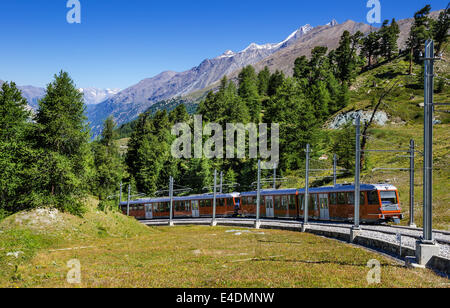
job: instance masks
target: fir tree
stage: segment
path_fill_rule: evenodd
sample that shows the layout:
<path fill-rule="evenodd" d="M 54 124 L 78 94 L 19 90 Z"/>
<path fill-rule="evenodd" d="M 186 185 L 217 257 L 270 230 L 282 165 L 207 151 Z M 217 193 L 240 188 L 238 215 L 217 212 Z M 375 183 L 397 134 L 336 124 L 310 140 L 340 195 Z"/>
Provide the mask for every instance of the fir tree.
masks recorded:
<path fill-rule="evenodd" d="M 250 113 L 250 120 L 255 123 L 260 123 L 261 103 L 258 90 L 258 79 L 255 71 L 252 66 L 247 66 L 241 71 L 238 77 L 239 81 L 238 95 L 247 106 Z"/>
<path fill-rule="evenodd" d="M 7 142 L 17 139 L 18 135 L 23 135 L 24 130 L 31 113 L 26 110 L 27 102 L 25 98 L 23 98 L 21 93 L 13 82 L 9 83 L 6 82 L 2 84 L 0 95 L 0 140 Z"/>
<path fill-rule="evenodd" d="M 365 39 L 364 37 L 363 43 L 362 54 L 367 58 L 368 62 L 368 68 L 372 67 L 374 59 L 376 61 L 377 56 L 380 54 L 380 46 L 379 39 L 380 41 L 380 36 L 378 32 L 371 32 Z"/>
<path fill-rule="evenodd" d="M 124 168 L 122 164 L 117 144 L 114 141 L 116 125 L 112 117 L 108 117 L 105 121 L 103 126 L 102 137 L 100 141 L 93 144 L 94 158 L 96 171 L 95 176 L 95 192 L 101 199 L 105 199 L 116 191 L 122 181 Z"/>
<path fill-rule="evenodd" d="M 77 213 L 81 210 L 80 197 L 86 194 L 93 173 L 92 166 L 92 157 L 89 144 L 90 133 L 86 120 L 83 96 L 78 90 L 68 73 L 62 71 L 55 76 L 55 80 L 47 86 L 46 94 L 40 102 L 36 117 L 36 147 L 41 153 L 41 159 L 37 162 L 35 167 L 42 172 L 37 176 L 36 185 L 37 195 L 49 196 L 47 202 L 62 209 Z"/>
<path fill-rule="evenodd" d="M 438 53 L 442 50 L 442 46 L 447 42 L 449 36 L 448 31 L 449 33 L 450 23 L 450 3 L 443 12 L 441 12 L 438 19 L 434 25 L 433 32 L 433 37 L 436 43 L 436 53 Z"/>
<path fill-rule="evenodd" d="M 409 37 L 407 43 L 408 47 L 410 51 L 410 64 L 409 73 L 412 75 L 413 63 L 414 58 L 416 62 L 419 62 L 418 52 L 422 49 L 426 40 L 432 38 L 433 34 L 432 25 L 433 27 L 433 20 L 429 16 L 431 9 L 431 5 L 427 5 L 423 8 L 414 14 L 414 22 L 411 28 Z"/>
<path fill-rule="evenodd" d="M 271 74 L 268 67 L 266 65 L 265 68 L 261 71 L 258 74 L 258 92 L 260 96 L 268 96 L 269 81 L 270 79 Z"/>
<path fill-rule="evenodd" d="M 285 76 L 283 72 L 278 70 L 276 70 L 274 74 L 272 74 L 269 80 L 268 93 L 269 96 L 274 96 L 277 90 L 283 83 L 285 79 Z"/>

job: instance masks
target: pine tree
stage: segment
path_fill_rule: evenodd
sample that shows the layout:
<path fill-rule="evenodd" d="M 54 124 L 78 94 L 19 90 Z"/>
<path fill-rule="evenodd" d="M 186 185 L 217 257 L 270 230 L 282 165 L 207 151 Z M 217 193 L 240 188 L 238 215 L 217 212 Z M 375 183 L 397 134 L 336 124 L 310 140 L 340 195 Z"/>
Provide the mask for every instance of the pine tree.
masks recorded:
<path fill-rule="evenodd" d="M 307 143 L 312 143 L 314 134 L 319 123 L 316 119 L 311 101 L 306 98 L 301 84 L 293 78 L 287 78 L 279 88 L 275 96 L 272 97 L 270 106 L 265 115 L 264 122 L 269 123 L 280 123 L 280 164 L 279 168 L 282 170 L 295 170 L 302 167 L 304 156 L 304 149 Z"/>
<path fill-rule="evenodd" d="M 226 107 L 225 108 L 222 121 L 218 122 L 223 127 L 225 127 L 226 123 L 246 123 L 250 122 L 251 118 L 251 112 L 248 107 L 244 100 L 238 95 L 236 87 L 234 83 L 230 81 L 227 86 L 223 94 L 218 93 L 218 102 Z"/>
<path fill-rule="evenodd" d="M 449 33 L 450 23 L 450 3 L 443 12 L 441 12 L 438 19 L 434 25 L 433 33 L 433 37 L 436 43 L 436 53 L 438 53 L 442 50 L 442 46 L 447 42 L 449 36 L 448 31 Z"/>
<path fill-rule="evenodd" d="M 252 122 L 256 123 L 260 123 L 261 105 L 261 101 L 259 96 L 258 87 L 258 79 L 255 71 L 252 66 L 247 66 L 241 71 L 238 77 L 239 81 L 238 95 L 247 106 L 250 113 L 250 118 Z"/>
<path fill-rule="evenodd" d="M 41 171 L 36 182 L 36 190 L 41 192 L 41 195 L 48 196 L 47 202 L 62 209 L 77 213 L 81 210 L 80 197 L 86 194 L 92 173 L 92 157 L 89 144 L 90 133 L 86 120 L 83 96 L 78 90 L 68 73 L 62 71 L 55 76 L 55 80 L 47 86 L 46 94 L 40 102 L 36 117 L 36 148 L 42 152 L 42 157 L 36 164 L 36 168 Z"/>
<path fill-rule="evenodd" d="M 23 98 L 21 93 L 13 82 L 9 83 L 6 82 L 2 84 L 0 95 L 0 140 L 7 142 L 14 140 L 20 135 L 23 135 L 24 129 L 31 114 L 30 112 L 26 110 L 27 102 L 25 98 Z"/>
<path fill-rule="evenodd" d="M 189 187 L 193 190 L 192 193 L 205 193 L 204 188 L 211 186 L 212 182 L 212 178 L 211 174 L 212 174 L 211 168 L 210 161 L 206 159 L 193 159 L 190 161 L 189 170 L 187 176 L 189 180 Z"/>
<path fill-rule="evenodd" d="M 356 77 L 357 69 L 361 64 L 361 60 L 357 54 L 357 51 L 360 46 L 361 40 L 363 34 L 359 31 L 352 36 L 349 31 L 345 31 L 341 37 L 339 45 L 335 52 L 335 56 L 337 67 L 338 74 L 337 75 L 339 79 L 342 83 L 350 84 L 352 80 Z"/>
<path fill-rule="evenodd" d="M 112 146 L 113 142 L 116 137 L 116 130 L 115 132 L 116 125 L 112 116 L 109 116 L 104 122 L 101 137 L 101 143 L 106 146 L 108 147 Z"/>
<path fill-rule="evenodd" d="M 414 14 L 414 22 L 411 28 L 409 38 L 407 42 L 408 47 L 410 51 L 410 64 L 409 73 L 412 74 L 413 66 L 413 60 L 419 61 L 418 51 L 422 49 L 426 40 L 432 38 L 433 34 L 433 29 L 432 31 L 433 24 L 433 20 L 429 16 L 431 9 L 431 5 L 427 5 L 423 8 Z"/>
<path fill-rule="evenodd" d="M 265 68 L 261 71 L 258 74 L 258 92 L 260 96 L 268 96 L 268 92 L 270 76 L 271 74 L 269 69 L 266 65 Z"/>
<path fill-rule="evenodd" d="M 190 118 L 189 114 L 186 109 L 186 106 L 183 104 L 179 104 L 169 115 L 169 119 L 172 124 L 183 123 L 184 123 L 188 122 Z"/>
<path fill-rule="evenodd" d="M 306 78 L 307 80 L 309 77 L 309 63 L 305 55 L 296 59 L 294 65 L 294 74 L 293 76 L 298 79 Z"/>
<path fill-rule="evenodd" d="M 116 191 L 122 181 L 124 168 L 122 164 L 117 144 L 114 142 L 115 130 L 116 125 L 112 117 L 108 117 L 105 121 L 103 126 L 102 137 L 100 141 L 93 144 L 94 159 L 96 171 L 94 189 L 96 193 L 101 199 L 105 199 Z"/>
<path fill-rule="evenodd" d="M 380 46 L 379 39 L 380 41 L 380 36 L 378 32 L 374 31 L 375 32 L 371 32 L 368 36 L 364 38 L 363 43 L 362 53 L 368 60 L 368 68 L 372 67 L 374 59 L 376 61 L 377 57 L 380 53 Z"/>
<path fill-rule="evenodd" d="M 130 174 L 136 181 L 136 186 L 139 191 L 150 195 L 154 194 L 159 188 L 167 187 L 168 179 L 172 175 L 169 169 L 165 168 L 170 157 L 171 134 L 170 133 L 171 125 L 167 112 L 163 110 L 156 112 L 152 119 L 148 114 L 144 114 L 139 117 L 138 122 L 128 144 L 129 149 L 126 158 L 126 162 Z"/>
<path fill-rule="evenodd" d="M 384 22 L 386 23 L 380 32 L 381 32 L 381 41 L 380 52 L 382 56 L 389 60 L 391 60 L 398 52 L 398 40 L 400 32 L 400 28 L 395 19 L 392 19 L 390 27 L 388 27 L 386 21 Z"/>
<path fill-rule="evenodd" d="M 275 95 L 277 90 L 283 83 L 285 79 L 285 76 L 283 72 L 278 70 L 276 70 L 274 74 L 272 74 L 269 80 L 268 93 L 269 96 L 271 96 Z"/>
<path fill-rule="evenodd" d="M 9 83 L 3 83 L 0 92 L 0 168 L 1 172 L 0 183 L 0 216 L 20 210 L 27 206 L 21 203 L 21 196 L 29 193 L 28 179 L 24 171 L 28 168 L 29 158 L 33 156 L 30 144 L 26 141 L 26 137 L 30 124 L 28 120 L 31 114 L 26 110 L 27 102 L 22 96 L 21 93 L 13 82 Z"/>
<path fill-rule="evenodd" d="M 338 154 L 338 165 L 348 170 L 354 170 L 355 166 L 354 162 L 355 156 L 355 139 L 356 137 L 355 128 L 352 121 L 349 121 L 345 126 L 338 130 L 334 134 L 332 148 L 333 153 Z"/>

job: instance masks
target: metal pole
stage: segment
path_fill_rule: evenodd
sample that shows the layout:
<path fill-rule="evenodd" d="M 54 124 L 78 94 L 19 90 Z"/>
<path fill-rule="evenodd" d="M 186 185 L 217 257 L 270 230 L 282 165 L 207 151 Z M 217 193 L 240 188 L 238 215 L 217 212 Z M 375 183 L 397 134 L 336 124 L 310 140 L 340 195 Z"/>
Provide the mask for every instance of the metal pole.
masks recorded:
<path fill-rule="evenodd" d="M 276 170 L 277 166 L 278 165 L 274 164 L 273 175 L 273 189 L 276 190 Z"/>
<path fill-rule="evenodd" d="M 359 230 L 360 228 L 360 162 L 361 158 L 360 139 L 360 115 L 358 115 L 356 119 L 356 150 L 355 173 L 355 181 L 354 212 L 354 225 L 353 229 L 355 230 Z"/>
<path fill-rule="evenodd" d="M 306 167 L 305 186 L 305 199 L 304 218 L 304 222 L 303 231 L 305 231 L 305 226 L 308 225 L 308 220 L 309 212 L 308 214 L 309 200 L 309 177 L 310 157 L 310 153 L 311 153 L 309 144 L 307 144 L 306 153 Z"/>
<path fill-rule="evenodd" d="M 412 227 L 416 227 L 415 223 L 414 210 L 414 206 L 415 200 L 414 198 L 415 188 L 414 189 L 415 182 L 415 142 L 416 141 L 412 140 L 410 142 L 410 219 L 409 226 Z"/>
<path fill-rule="evenodd" d="M 223 172 L 221 172 L 220 175 L 220 194 L 224 193 L 223 192 Z"/>
<path fill-rule="evenodd" d="M 173 187 L 174 181 L 172 175 L 170 178 L 169 190 L 170 198 L 170 220 L 169 222 L 170 226 L 173 226 Z"/>
<path fill-rule="evenodd" d="M 127 216 L 130 216 L 130 202 L 131 190 L 131 186 L 129 183 L 128 187 L 128 191 L 127 206 Z"/>
<path fill-rule="evenodd" d="M 119 210 L 121 205 L 122 199 L 122 189 L 123 191 L 122 187 L 123 185 L 121 181 L 120 185 L 119 200 Z"/>
<path fill-rule="evenodd" d="M 333 182 L 334 188 L 337 184 L 337 156 L 338 155 L 334 154 L 333 161 Z"/>
<path fill-rule="evenodd" d="M 432 152 L 433 150 L 433 91 L 434 87 L 433 83 L 434 65 L 434 42 L 431 40 L 427 40 L 425 44 L 425 74 L 424 97 L 425 101 L 424 128 L 424 202 L 424 211 L 423 216 L 424 220 L 423 237 L 423 243 L 429 244 L 433 243 L 432 224 L 432 192 L 433 178 L 432 180 L 433 156 Z"/>
<path fill-rule="evenodd" d="M 214 186 L 213 209 L 213 216 L 211 224 L 213 226 L 217 225 L 216 224 L 216 206 L 217 188 L 217 170 L 215 170 L 214 173 Z"/>
<path fill-rule="evenodd" d="M 258 171 L 257 178 L 258 176 L 257 187 L 257 202 L 256 207 L 257 205 L 256 211 L 256 215 L 255 228 L 259 229 L 260 225 L 260 212 L 261 194 L 261 162 L 259 159 L 258 164 Z"/>

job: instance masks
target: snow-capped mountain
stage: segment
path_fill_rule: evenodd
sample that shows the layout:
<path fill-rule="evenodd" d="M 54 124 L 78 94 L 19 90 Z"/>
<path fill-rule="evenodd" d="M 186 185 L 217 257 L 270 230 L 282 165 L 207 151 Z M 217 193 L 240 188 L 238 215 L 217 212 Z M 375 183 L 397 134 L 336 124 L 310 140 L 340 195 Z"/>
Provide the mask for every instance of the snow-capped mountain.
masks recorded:
<path fill-rule="evenodd" d="M 116 121 L 119 125 L 132 120 L 157 102 L 185 95 L 203 89 L 220 80 L 223 76 L 227 75 L 248 65 L 253 65 L 275 53 L 291 45 L 314 29 L 310 24 L 301 27 L 288 36 L 286 39 L 278 43 L 269 43 L 260 45 L 256 43 L 252 43 L 246 48 L 239 52 L 235 52 L 228 50 L 218 57 L 204 60 L 201 64 L 187 71 L 179 73 L 175 72 L 165 72 L 152 78 L 146 79 L 133 86 L 122 91 L 104 102 L 88 108 L 88 118 L 91 123 L 94 134 L 99 133 L 103 122 L 109 115 L 113 115 Z M 336 25 L 336 21 L 332 21 L 327 27 L 332 27 Z"/>
<path fill-rule="evenodd" d="M 117 94 L 121 90 L 117 89 L 100 89 L 91 87 L 89 88 L 80 88 L 79 90 L 84 96 L 85 104 L 90 105 L 97 104 L 106 100 Z M 38 101 L 45 96 L 45 88 L 38 87 L 32 86 L 18 86 L 18 89 L 22 92 L 22 96 L 27 99 L 30 109 L 37 111 L 38 107 Z M 0 87 L 5 81 L 0 80 Z"/>
<path fill-rule="evenodd" d="M 85 104 L 87 105 L 91 105 L 100 103 L 108 99 L 116 94 L 120 92 L 120 89 L 101 89 L 90 87 L 88 88 L 80 88 L 79 91 L 84 94 Z"/>
<path fill-rule="evenodd" d="M 252 43 L 246 48 L 241 51 L 236 53 L 231 50 L 227 50 L 220 56 L 215 59 L 229 58 L 244 54 L 245 55 L 257 50 L 262 51 L 274 52 L 280 48 L 284 48 L 288 46 L 296 40 L 301 37 L 305 35 L 314 28 L 308 24 L 295 31 L 284 40 L 278 43 L 270 43 L 259 45 L 256 43 Z M 332 21 L 327 25 L 332 26 L 336 26 Z"/>

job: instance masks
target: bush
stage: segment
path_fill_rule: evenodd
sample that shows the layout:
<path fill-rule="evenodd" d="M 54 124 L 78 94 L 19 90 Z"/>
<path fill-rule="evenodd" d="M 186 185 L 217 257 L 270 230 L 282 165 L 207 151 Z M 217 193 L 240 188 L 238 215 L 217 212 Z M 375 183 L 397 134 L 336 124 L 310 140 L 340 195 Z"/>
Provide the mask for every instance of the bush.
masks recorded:
<path fill-rule="evenodd" d="M 0 221 L 4 219 L 10 215 L 12 214 L 10 213 L 5 210 L 0 208 Z"/>

